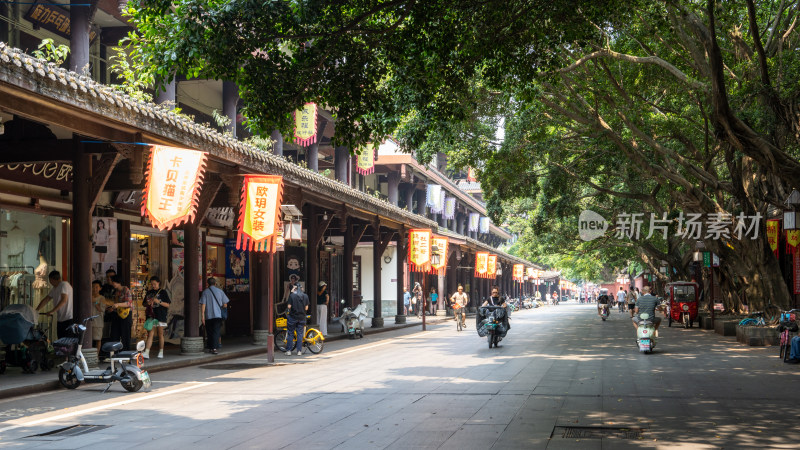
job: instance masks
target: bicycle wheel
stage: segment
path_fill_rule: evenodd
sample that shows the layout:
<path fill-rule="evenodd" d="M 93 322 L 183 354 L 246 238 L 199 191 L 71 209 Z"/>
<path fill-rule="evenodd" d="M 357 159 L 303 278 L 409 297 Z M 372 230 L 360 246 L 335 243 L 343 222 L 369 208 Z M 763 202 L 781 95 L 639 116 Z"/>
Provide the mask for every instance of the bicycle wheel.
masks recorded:
<path fill-rule="evenodd" d="M 742 326 L 755 325 L 756 323 L 755 319 L 750 318 L 746 318 L 739 322 L 739 325 Z"/>
<path fill-rule="evenodd" d="M 322 335 L 318 330 L 314 328 L 307 329 L 304 339 L 304 343 L 312 354 L 319 354 L 323 349 L 324 343 Z"/>
<path fill-rule="evenodd" d="M 276 348 L 282 352 L 285 352 L 287 347 L 287 330 L 279 330 L 274 337 L 274 341 Z"/>
<path fill-rule="evenodd" d="M 456 315 L 457 331 L 462 331 L 462 325 L 460 313 Z"/>

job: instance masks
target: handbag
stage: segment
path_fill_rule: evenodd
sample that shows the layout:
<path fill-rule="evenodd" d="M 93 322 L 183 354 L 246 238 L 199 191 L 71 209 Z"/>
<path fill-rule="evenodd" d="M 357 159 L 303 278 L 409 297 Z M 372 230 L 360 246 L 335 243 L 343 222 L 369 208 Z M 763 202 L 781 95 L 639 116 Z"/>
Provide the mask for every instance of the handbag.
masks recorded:
<path fill-rule="evenodd" d="M 225 304 L 218 300 L 216 295 L 214 294 L 213 296 L 215 301 L 217 301 L 220 308 L 221 319 L 223 320 L 227 320 L 228 316 L 228 309 L 229 308 L 225 307 Z"/>
<path fill-rule="evenodd" d="M 158 320 L 154 318 L 150 318 L 146 319 L 143 325 L 144 329 L 148 331 L 151 331 L 156 324 L 158 323 Z"/>

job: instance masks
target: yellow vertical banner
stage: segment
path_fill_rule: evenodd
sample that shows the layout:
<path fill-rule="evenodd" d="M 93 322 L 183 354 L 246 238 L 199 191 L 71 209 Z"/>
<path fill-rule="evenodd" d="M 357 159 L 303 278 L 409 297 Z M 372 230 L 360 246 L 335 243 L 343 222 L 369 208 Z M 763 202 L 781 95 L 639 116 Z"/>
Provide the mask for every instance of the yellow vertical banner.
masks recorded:
<path fill-rule="evenodd" d="M 276 247 L 277 231 L 280 216 L 279 211 L 282 199 L 283 182 L 281 176 L 253 175 L 245 175 L 243 184 L 239 220 L 239 232 L 237 238 L 237 249 L 246 249 L 252 251 L 261 251 L 274 252 Z"/>
<path fill-rule="evenodd" d="M 523 279 L 524 269 L 524 265 L 522 264 L 515 264 L 513 267 L 513 279 L 517 281 L 522 281 Z"/>
<path fill-rule="evenodd" d="M 487 278 L 489 253 L 487 252 L 476 252 L 475 269 L 475 276 L 483 278 Z"/>
<path fill-rule="evenodd" d="M 427 272 L 430 270 L 431 254 L 431 239 L 432 233 L 430 229 L 413 229 L 409 231 L 408 246 L 409 244 L 408 252 L 410 271 L 417 272 Z"/>
<path fill-rule="evenodd" d="M 440 256 L 438 264 L 432 265 L 432 269 L 438 271 L 442 269 L 446 268 L 447 264 L 448 248 L 449 240 L 447 237 L 437 237 L 432 237 L 432 245 L 436 246 L 438 250 L 438 253 Z"/>
<path fill-rule="evenodd" d="M 766 233 L 770 247 L 777 259 L 778 255 L 778 250 L 779 230 L 780 224 L 778 219 L 771 219 L 766 221 Z"/>
<path fill-rule="evenodd" d="M 149 218 L 153 226 L 161 230 L 170 229 L 183 222 L 192 221 L 196 213 L 201 185 L 206 163 L 207 153 L 183 148 L 178 148 L 156 145 L 151 148 L 142 205 L 142 215 Z"/>
<path fill-rule="evenodd" d="M 295 142 L 299 145 L 304 146 L 309 146 L 313 144 L 317 141 L 317 105 L 314 103 L 306 103 L 302 109 L 295 111 L 294 116 L 295 121 L 294 132 Z"/>
<path fill-rule="evenodd" d="M 357 172 L 362 175 L 366 175 L 370 174 L 374 172 L 375 164 L 375 143 L 370 143 L 366 145 L 366 146 L 357 157 L 356 168 Z"/>

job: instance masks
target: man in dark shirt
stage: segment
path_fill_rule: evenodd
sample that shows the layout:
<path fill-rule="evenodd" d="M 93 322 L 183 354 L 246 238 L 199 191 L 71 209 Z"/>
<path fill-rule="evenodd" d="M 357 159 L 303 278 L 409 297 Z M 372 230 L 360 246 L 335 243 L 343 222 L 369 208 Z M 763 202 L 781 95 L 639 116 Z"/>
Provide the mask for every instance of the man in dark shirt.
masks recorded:
<path fill-rule="evenodd" d="M 301 355 L 303 350 L 302 345 L 306 322 L 306 316 L 309 305 L 309 299 L 307 295 L 300 290 L 299 283 L 295 283 L 292 287 L 292 289 L 287 301 L 287 339 L 286 356 L 291 355 L 292 349 L 296 346 L 297 355 Z M 295 342 L 295 331 L 296 333 L 296 345 Z"/>
<path fill-rule="evenodd" d="M 609 308 L 609 304 L 610 300 L 607 289 L 601 289 L 600 294 L 597 300 L 598 302 L 598 315 L 602 317 L 603 313 L 603 309 Z"/>

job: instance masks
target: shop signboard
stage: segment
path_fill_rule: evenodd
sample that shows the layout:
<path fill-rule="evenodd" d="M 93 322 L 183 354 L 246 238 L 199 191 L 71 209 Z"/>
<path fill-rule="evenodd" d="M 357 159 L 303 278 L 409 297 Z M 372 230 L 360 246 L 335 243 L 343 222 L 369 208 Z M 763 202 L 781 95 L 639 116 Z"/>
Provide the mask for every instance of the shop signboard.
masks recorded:
<path fill-rule="evenodd" d="M 448 249 L 449 239 L 446 237 L 432 237 L 432 245 L 434 245 L 438 248 L 439 260 L 438 264 L 432 265 L 432 268 L 437 271 L 444 269 L 447 265 Z"/>
<path fill-rule="evenodd" d="M 711 267 L 711 253 L 709 252 L 703 252 L 703 266 L 706 267 Z"/>
<path fill-rule="evenodd" d="M 201 183 L 205 169 L 207 153 L 186 149 L 156 145 L 151 148 L 141 211 L 143 216 L 148 217 L 153 226 L 161 230 L 171 229 L 182 223 L 193 221 L 196 213 L 199 199 Z"/>
<path fill-rule="evenodd" d="M 475 269 L 475 276 L 483 278 L 487 278 L 488 268 L 489 252 L 476 252 Z"/>
<path fill-rule="evenodd" d="M 58 35 L 64 38 L 69 39 L 71 35 L 70 13 L 65 9 L 51 2 L 45 2 L 37 0 L 26 13 L 25 18 L 37 26 L 41 27 Z M 98 35 L 98 30 L 96 26 L 91 26 L 89 32 L 89 38 L 91 44 Z"/>
<path fill-rule="evenodd" d="M 489 254 L 487 261 L 487 278 L 491 279 L 496 278 L 497 260 L 497 255 Z"/>
<path fill-rule="evenodd" d="M 314 103 L 306 103 L 302 109 L 295 111 L 294 116 L 295 121 L 294 132 L 295 142 L 301 146 L 309 146 L 313 144 L 317 141 L 317 105 Z"/>
<path fill-rule="evenodd" d="M 370 174 L 374 172 L 375 164 L 375 146 L 372 142 L 366 145 L 366 146 L 357 157 L 356 169 L 358 173 L 362 175 L 366 175 Z"/>
<path fill-rule="evenodd" d="M 427 272 L 430 270 L 431 254 L 431 242 L 432 234 L 430 229 L 411 229 L 409 232 L 408 244 L 409 244 L 408 252 L 410 271 L 417 272 Z"/>
<path fill-rule="evenodd" d="M 282 199 L 283 187 L 282 177 L 270 175 L 245 175 L 243 186 L 237 241 L 237 248 L 258 251 L 274 252 L 276 248 L 276 241 L 280 207 Z"/>

